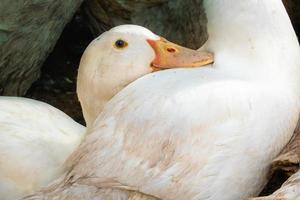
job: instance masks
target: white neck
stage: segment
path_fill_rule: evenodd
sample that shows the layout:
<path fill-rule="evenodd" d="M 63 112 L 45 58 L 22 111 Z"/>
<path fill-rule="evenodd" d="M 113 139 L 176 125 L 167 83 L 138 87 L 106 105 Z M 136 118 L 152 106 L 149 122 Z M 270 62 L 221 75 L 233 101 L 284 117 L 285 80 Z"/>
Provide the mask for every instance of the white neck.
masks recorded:
<path fill-rule="evenodd" d="M 111 88 L 111 85 L 106 85 L 104 81 L 102 84 L 98 82 L 99 79 L 94 76 L 99 76 L 98 71 L 91 68 L 97 68 L 97 65 L 89 64 L 88 67 L 80 67 L 78 72 L 77 83 L 77 93 L 81 106 L 86 125 L 89 128 L 95 120 L 98 115 L 102 110 L 106 103 L 113 97 L 116 92 L 117 94 L 116 88 Z M 84 66 L 85 56 L 83 56 L 81 62 Z"/>
<path fill-rule="evenodd" d="M 209 50 L 215 53 L 215 67 L 228 72 L 234 76 L 258 80 L 283 80 L 296 81 L 300 80 L 300 75 L 299 71 L 300 65 L 300 53 L 296 35 L 281 0 L 205 0 L 204 3 L 208 21 L 208 29 L 209 39 L 205 45 L 205 49 Z"/>
<path fill-rule="evenodd" d="M 77 85 L 77 92 L 78 98 L 80 102 L 83 114 L 87 127 L 90 127 L 94 121 L 96 117 L 102 109 L 105 104 L 111 97 L 108 93 L 107 95 L 101 94 L 102 89 L 106 85 L 102 85 L 97 82 L 100 79 L 94 78 L 99 76 L 97 61 L 98 57 L 94 56 L 91 52 L 95 51 L 95 45 L 90 44 L 84 53 L 81 58 L 80 65 L 78 70 Z"/>

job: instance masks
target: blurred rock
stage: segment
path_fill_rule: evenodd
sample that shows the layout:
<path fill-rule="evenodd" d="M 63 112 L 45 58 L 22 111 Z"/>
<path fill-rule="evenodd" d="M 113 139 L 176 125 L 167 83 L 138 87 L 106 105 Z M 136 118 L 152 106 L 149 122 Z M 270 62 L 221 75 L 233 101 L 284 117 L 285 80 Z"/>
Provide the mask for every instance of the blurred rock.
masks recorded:
<path fill-rule="evenodd" d="M 69 22 L 77 9 L 83 0 L 37 0 L 33 1 L 13 0 L 1 0 L 0 9 L 0 79 L 0 92 L 4 95 L 23 95 L 30 86 L 39 76 L 40 72 L 40 68 L 48 55 L 51 51 L 60 35 L 67 22 Z"/>
<path fill-rule="evenodd" d="M 166 38 L 171 41 L 193 48 L 198 48 L 207 40 L 206 26 L 207 20 L 202 5 L 202 0 L 130 0 L 126 1 L 122 0 L 87 0 L 83 5 L 84 10 L 90 22 L 90 27 L 94 35 L 96 36 L 108 29 L 114 26 L 122 24 L 136 24 L 141 25 Z"/>
<path fill-rule="evenodd" d="M 271 169 L 271 173 L 275 173 L 275 172 L 280 170 L 287 174 L 289 176 L 295 173 L 300 170 L 300 128 L 299 123 L 298 121 L 298 126 L 296 129 L 293 137 L 289 143 L 278 157 L 273 161 Z"/>
<path fill-rule="evenodd" d="M 296 32 L 298 36 L 299 39 L 300 37 L 300 0 L 283 0 L 283 2 L 288 12 L 294 27 Z"/>
<path fill-rule="evenodd" d="M 276 191 L 272 194 L 268 196 L 264 197 L 252 198 L 249 200 L 299 200 L 300 198 L 300 170 L 299 172 L 293 175 L 283 184 L 281 188 Z"/>
<path fill-rule="evenodd" d="M 82 14 L 81 9 L 79 9 L 75 14 L 71 22 L 66 25 L 52 52 L 51 52 L 41 68 L 41 76 L 31 87 L 27 92 L 26 97 L 27 97 L 46 102 L 61 110 L 78 122 L 84 125 L 84 121 L 81 110 L 81 107 L 77 98 L 76 87 L 76 83 L 77 71 L 82 53 L 93 38 L 93 37 Z"/>
<path fill-rule="evenodd" d="M 295 189 L 292 188 L 298 188 L 299 192 L 298 194 L 300 200 L 300 142 L 300 121 L 299 121 L 293 136 L 290 141 L 278 157 L 273 160 L 270 171 L 270 180 L 261 195 L 264 196 L 274 193 L 265 200 L 270 200 L 272 199 L 277 200 L 274 195 L 280 196 L 278 195 L 284 193 L 279 191 L 285 191 L 284 194 Z M 298 173 L 297 179 L 293 178 L 289 178 L 290 176 L 295 177 L 293 174 Z M 285 199 L 283 195 L 281 200 Z M 291 180 L 294 180 L 292 185 Z M 280 189 L 275 192 L 273 192 L 277 189 Z M 288 181 L 284 181 L 288 179 Z M 284 183 L 282 187 L 281 185 Z"/>

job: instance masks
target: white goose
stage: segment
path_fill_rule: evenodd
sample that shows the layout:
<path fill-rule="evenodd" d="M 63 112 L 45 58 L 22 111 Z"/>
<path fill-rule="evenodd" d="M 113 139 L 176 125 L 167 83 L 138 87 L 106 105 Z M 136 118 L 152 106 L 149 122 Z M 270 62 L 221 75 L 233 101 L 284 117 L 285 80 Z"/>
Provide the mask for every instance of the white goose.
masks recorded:
<path fill-rule="evenodd" d="M 60 199 L 133 199 L 132 194 L 142 193 L 153 197 L 139 196 L 134 199 L 150 199 L 154 197 L 167 200 L 238 200 L 257 195 L 265 184 L 267 171 L 272 160 L 288 142 L 296 125 L 299 113 L 300 77 L 300 51 L 294 31 L 281 0 L 250 0 L 246 1 L 230 0 L 204 0 L 208 21 L 209 39 L 204 48 L 215 53 L 215 62 L 212 67 L 189 70 L 170 70 L 147 75 L 132 83 L 113 98 L 98 117 L 85 141 L 70 158 L 69 163 L 72 167 L 68 174 L 51 187 L 31 197 L 31 199 L 53 198 Z"/>
<path fill-rule="evenodd" d="M 16 97 L 0 97 L 0 183 L 0 199 L 10 200 L 19 198 L 25 195 L 29 194 L 52 181 L 66 170 L 61 166 L 65 160 L 80 143 L 85 134 L 85 128 L 76 122 L 59 110 L 47 104 L 37 101 L 29 99 Z M 77 90 L 82 107 L 85 119 L 88 127 L 90 126 L 107 101 L 126 85 L 140 77 L 153 71 L 154 66 L 156 70 L 180 66 L 191 67 L 197 64 L 205 64 L 212 61 L 211 55 L 179 47 L 169 42 L 165 41 L 164 46 L 170 49 L 175 48 L 182 51 L 182 56 L 177 57 L 159 65 L 151 66 L 150 64 L 154 57 L 154 52 L 150 45 L 144 39 L 149 35 L 148 31 L 143 28 L 135 26 L 121 26 L 124 31 L 120 31 L 120 27 L 112 29 L 93 41 L 86 50 L 81 60 L 79 69 Z M 173 53 L 164 49 L 159 53 L 162 59 L 165 56 L 173 57 Z M 121 50 L 129 45 L 125 52 Z M 125 38 L 127 43 L 120 39 Z M 187 56 L 193 56 L 192 60 Z M 188 62 L 183 62 L 187 58 Z"/>

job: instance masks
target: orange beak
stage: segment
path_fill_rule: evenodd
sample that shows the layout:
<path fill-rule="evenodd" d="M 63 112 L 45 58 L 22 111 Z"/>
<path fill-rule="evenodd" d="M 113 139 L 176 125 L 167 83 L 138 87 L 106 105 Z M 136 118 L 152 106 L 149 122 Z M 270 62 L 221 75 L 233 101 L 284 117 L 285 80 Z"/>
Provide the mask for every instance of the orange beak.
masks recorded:
<path fill-rule="evenodd" d="M 208 52 L 200 51 L 198 51 L 183 47 L 168 41 L 166 39 L 162 38 L 159 40 L 147 40 L 147 41 L 154 50 L 155 52 L 155 57 L 151 64 L 155 71 L 158 70 L 174 68 L 188 68 L 199 67 L 213 63 L 213 54 Z"/>

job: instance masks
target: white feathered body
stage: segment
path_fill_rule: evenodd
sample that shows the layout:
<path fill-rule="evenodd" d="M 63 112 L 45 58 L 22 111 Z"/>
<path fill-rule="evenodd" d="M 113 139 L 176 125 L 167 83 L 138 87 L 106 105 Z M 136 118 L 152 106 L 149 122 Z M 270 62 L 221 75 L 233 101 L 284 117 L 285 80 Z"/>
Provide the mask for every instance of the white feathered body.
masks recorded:
<path fill-rule="evenodd" d="M 112 186 L 112 188 L 128 188 L 163 199 L 210 199 L 237 200 L 256 195 L 265 183 L 267 171 L 271 161 L 281 150 L 291 137 L 297 121 L 299 112 L 299 104 L 293 93 L 277 85 L 258 82 L 249 82 L 231 78 L 226 80 L 226 74 L 218 74 L 217 70 L 208 68 L 199 70 L 176 70 L 149 75 L 135 82 L 116 96 L 105 109 L 96 122 L 94 130 L 82 147 L 78 150 L 74 168 L 69 176 L 75 181 L 80 177 L 80 183 L 90 183 L 102 187 Z"/>
<path fill-rule="evenodd" d="M 1 199 L 7 200 L 20 198 L 24 195 L 35 191 L 61 175 L 64 171 L 63 164 L 65 160 L 74 150 L 80 144 L 85 132 L 85 127 L 77 123 L 61 111 L 45 103 L 20 97 L 0 97 L 0 189 L 0 193 Z"/>
<path fill-rule="evenodd" d="M 299 102 L 300 92 L 300 52 L 296 37 L 288 17 L 280 0 L 251 0 L 247 1 L 227 0 L 208 0 L 204 2 L 208 20 L 209 39 L 204 48 L 215 53 L 215 63 L 205 68 L 189 70 L 170 70 L 151 74 L 141 78 L 128 86 L 112 99 L 97 118 L 85 141 L 69 160 L 72 169 L 58 185 L 41 193 L 41 197 L 52 195 L 58 199 L 68 199 L 71 194 L 72 199 L 89 199 L 93 198 L 118 200 L 129 199 L 127 195 L 131 190 L 166 200 L 241 200 L 258 194 L 266 182 L 267 171 L 272 160 L 282 149 L 291 138 L 298 119 L 300 108 Z"/>

